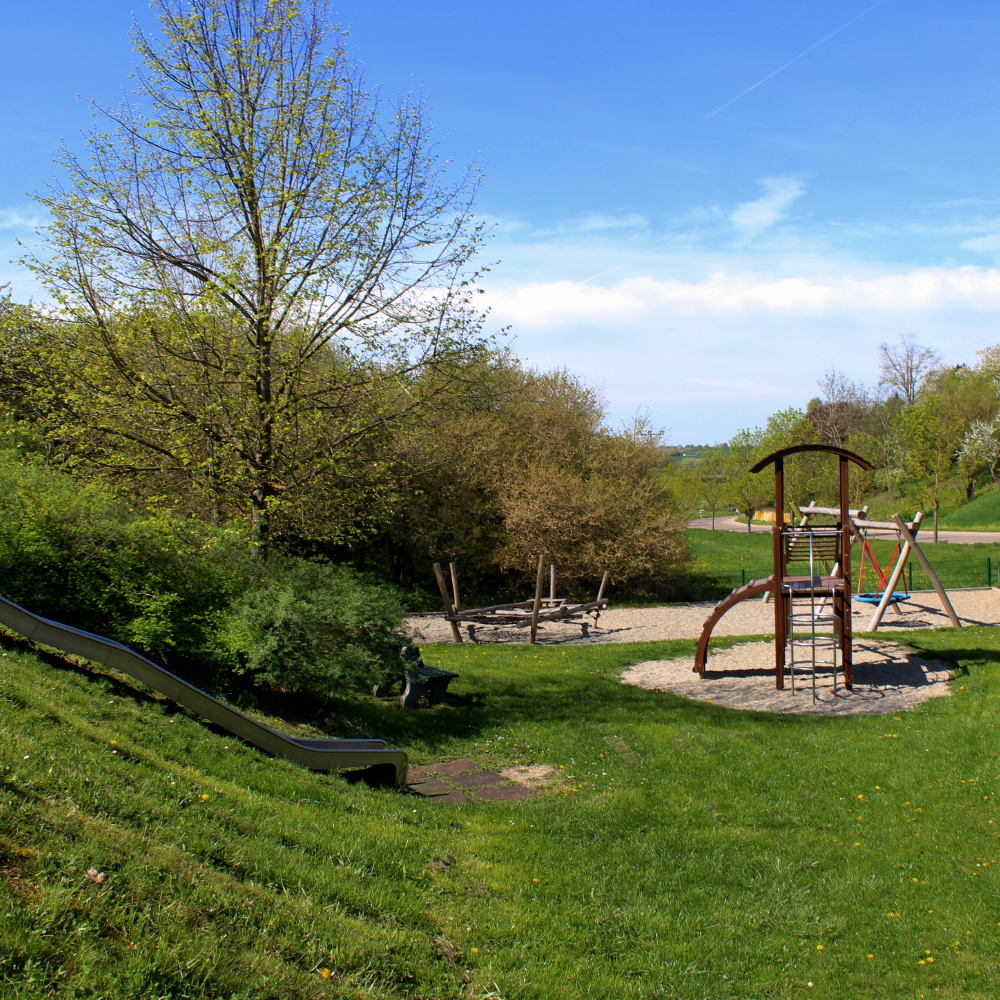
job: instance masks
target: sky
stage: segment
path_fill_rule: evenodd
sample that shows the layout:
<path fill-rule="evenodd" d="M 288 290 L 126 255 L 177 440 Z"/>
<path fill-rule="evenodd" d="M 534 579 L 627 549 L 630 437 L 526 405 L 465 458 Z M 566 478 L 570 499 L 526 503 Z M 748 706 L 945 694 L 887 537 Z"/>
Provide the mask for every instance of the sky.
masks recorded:
<path fill-rule="evenodd" d="M 976 351 L 1000 341 L 999 6 L 984 0 L 815 0 L 650 2 L 382 0 L 333 4 L 332 8 L 368 78 L 389 99 L 402 92 L 424 95 L 442 155 L 484 170 L 476 211 L 493 235 L 481 258 L 488 330 L 501 333 L 526 362 L 544 368 L 564 365 L 604 391 L 612 424 L 642 413 L 675 445 L 721 441 L 789 406 L 805 407 L 829 367 L 872 385 L 878 378 L 878 345 L 908 335 L 939 350 L 947 363 L 976 363 Z M 45 295 L 15 259 L 45 220 L 30 198 L 57 173 L 52 159 L 62 140 L 77 151 L 92 120 L 87 100 L 120 102 L 134 61 L 128 36 L 134 8 L 111 0 L 43 0 L 7 10 L 0 75 L 0 282 L 10 282 L 16 300 Z M 134 15 L 149 27 L 152 13 L 143 6 Z"/>

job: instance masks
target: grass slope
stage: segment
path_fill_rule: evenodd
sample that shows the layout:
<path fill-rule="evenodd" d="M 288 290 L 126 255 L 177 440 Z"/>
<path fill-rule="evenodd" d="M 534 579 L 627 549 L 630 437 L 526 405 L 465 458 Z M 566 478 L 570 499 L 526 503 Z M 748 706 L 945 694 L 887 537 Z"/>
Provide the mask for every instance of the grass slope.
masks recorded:
<path fill-rule="evenodd" d="M 997 713 L 1000 645 L 991 629 L 907 635 L 909 643 L 955 661 L 954 695 L 896 717 L 814 718 L 742 713 L 622 686 L 619 671 L 634 661 L 692 652 L 692 642 L 561 648 L 427 647 L 426 660 L 457 671 L 462 705 L 410 712 L 375 702 L 335 703 L 322 727 L 345 735 L 367 730 L 408 748 L 416 762 L 467 755 L 488 766 L 541 761 L 560 767 L 562 780 L 538 800 L 448 807 L 310 772 L 266 757 L 104 671 L 45 659 L 9 645 L 0 674 L 0 995 L 7 997 L 163 997 L 660 998 L 911 997 L 945 995 L 990 999 L 1000 994 L 1000 919 Z M 85 877 L 90 866 L 107 875 L 98 885 Z"/>
<path fill-rule="evenodd" d="M 959 530 L 1000 530 L 1000 489 L 989 489 L 968 503 L 948 513 L 941 521 L 941 527 Z"/>

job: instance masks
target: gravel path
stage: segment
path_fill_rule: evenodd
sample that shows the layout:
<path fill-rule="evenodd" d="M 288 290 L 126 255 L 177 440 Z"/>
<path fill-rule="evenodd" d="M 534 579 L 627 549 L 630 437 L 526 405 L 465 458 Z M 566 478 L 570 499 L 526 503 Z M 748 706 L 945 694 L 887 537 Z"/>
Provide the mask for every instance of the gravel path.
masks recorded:
<path fill-rule="evenodd" d="M 544 623 L 539 627 L 538 640 L 540 644 L 553 645 L 604 642 L 630 642 L 697 637 L 716 602 L 697 602 L 641 609 L 612 608 L 601 615 L 597 627 L 588 627 L 586 636 L 579 625 Z M 883 620 L 883 629 L 902 630 L 948 627 L 950 623 L 934 591 L 913 593 L 911 601 L 901 604 L 902 614 L 897 616 L 890 608 Z M 716 625 L 713 635 L 722 636 L 760 635 L 774 632 L 773 606 L 757 598 L 737 604 Z M 970 625 L 1000 625 L 1000 590 L 984 589 L 951 591 L 949 595 L 962 623 Z M 450 626 L 440 615 L 411 616 L 408 622 L 419 640 L 425 642 L 453 642 Z M 476 626 L 476 640 L 483 643 L 523 644 L 528 642 L 528 629 Z M 870 605 L 855 603 L 853 623 L 855 632 L 865 631 L 874 609 Z"/>

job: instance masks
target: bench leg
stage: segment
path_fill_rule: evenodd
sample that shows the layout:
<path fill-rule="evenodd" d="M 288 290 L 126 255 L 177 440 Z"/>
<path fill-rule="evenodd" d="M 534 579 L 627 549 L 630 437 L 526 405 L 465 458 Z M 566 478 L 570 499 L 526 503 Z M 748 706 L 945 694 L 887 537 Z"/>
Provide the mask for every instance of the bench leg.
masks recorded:
<path fill-rule="evenodd" d="M 420 698 L 427 692 L 427 688 L 423 682 L 407 673 L 405 676 L 406 682 L 404 690 L 400 700 L 401 707 L 406 708 L 414 708 L 418 706 Z"/>
<path fill-rule="evenodd" d="M 390 696 L 397 682 L 402 679 L 398 676 L 394 675 L 392 676 L 384 677 L 373 686 L 373 697 L 378 698 L 382 698 Z"/>
<path fill-rule="evenodd" d="M 438 704 L 446 700 L 447 690 L 451 678 L 437 678 L 429 681 L 426 686 L 429 690 L 430 702 L 431 705 Z"/>

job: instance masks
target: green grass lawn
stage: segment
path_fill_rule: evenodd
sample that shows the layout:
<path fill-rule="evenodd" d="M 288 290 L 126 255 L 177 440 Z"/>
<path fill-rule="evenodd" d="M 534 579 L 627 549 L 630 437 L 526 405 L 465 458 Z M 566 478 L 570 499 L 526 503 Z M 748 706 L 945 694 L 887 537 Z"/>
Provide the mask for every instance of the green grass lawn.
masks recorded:
<path fill-rule="evenodd" d="M 688 533 L 692 552 L 690 585 L 691 599 L 718 599 L 745 580 L 769 576 L 772 571 L 772 536 L 768 533 L 745 533 L 691 528 Z M 929 530 L 918 535 L 918 542 L 945 587 L 984 587 L 989 581 L 996 587 L 1000 564 L 1000 543 L 954 544 L 942 541 L 934 545 Z M 914 555 L 908 560 L 907 579 L 916 590 L 930 590 L 931 583 Z M 870 544 L 880 567 L 887 572 L 895 543 L 874 539 Z M 856 591 L 861 565 L 861 552 L 858 544 L 852 550 L 852 586 Z M 865 591 L 875 591 L 879 581 L 868 567 L 866 558 Z"/>
<path fill-rule="evenodd" d="M 339 701 L 312 730 L 272 719 L 289 730 L 380 735 L 408 749 L 414 762 L 467 756 L 489 767 L 543 761 L 559 769 L 560 781 L 535 801 L 445 806 L 274 761 L 105 670 L 47 660 L 9 644 L 0 671 L 0 991 L 3 997 L 122 997 L 699 998 L 998 996 L 1000 992 L 1000 833 L 997 717 L 1000 646 L 992 629 L 907 634 L 909 644 L 955 662 L 954 694 L 895 717 L 815 718 L 744 713 L 620 685 L 618 674 L 630 662 L 692 653 L 692 642 L 559 648 L 427 646 L 426 661 L 461 672 L 453 686 L 463 704 L 406 712 L 395 703 Z M 99 884 L 86 878 L 90 867 L 106 876 Z"/>

